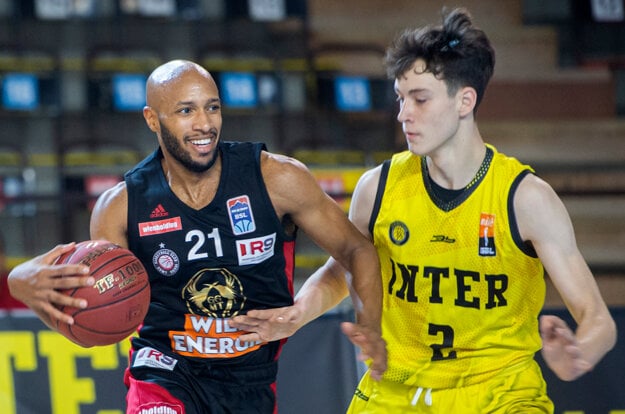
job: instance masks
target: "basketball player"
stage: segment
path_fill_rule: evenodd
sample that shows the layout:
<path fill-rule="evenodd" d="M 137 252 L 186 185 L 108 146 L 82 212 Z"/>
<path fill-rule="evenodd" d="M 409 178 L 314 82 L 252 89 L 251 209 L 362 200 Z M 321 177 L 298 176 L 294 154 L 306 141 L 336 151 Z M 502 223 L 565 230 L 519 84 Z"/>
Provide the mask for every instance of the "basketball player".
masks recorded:
<path fill-rule="evenodd" d="M 311 173 L 297 160 L 268 152 L 263 144 L 221 141 L 222 120 L 220 94 L 210 73 L 190 61 L 171 61 L 155 69 L 147 81 L 147 105 L 142 112 L 148 127 L 157 135 L 159 148 L 125 175 L 125 180 L 100 197 L 91 216 L 91 239 L 106 239 L 132 251 L 142 260 L 150 276 L 151 305 L 137 338 L 133 338 L 130 365 L 126 373 L 127 413 L 167 412 L 180 414 L 277 413 L 275 387 L 278 354 L 284 341 L 246 340 L 239 338 L 243 332 L 230 325 L 230 318 L 254 309 L 293 305 L 294 242 L 298 227 L 350 271 L 359 302 L 358 326 L 350 326 L 366 333 L 374 346 L 364 343 L 363 354 L 374 357 L 377 376 L 385 370 L 386 352 L 380 335 L 381 287 L 379 262 L 373 245 L 354 227 L 337 204 L 320 189 Z M 52 303 L 86 306 L 52 289 L 69 286 L 48 265 L 72 245 L 61 246 L 33 260 L 15 273 L 13 293 L 35 309 L 45 322 L 51 314 L 72 323 L 52 307 Z M 309 305 L 304 316 L 309 322 L 348 294 L 344 284 L 334 284 L 340 291 Z M 91 277 L 70 278 L 76 286 L 93 282 Z M 78 272 L 75 267 L 63 272 Z"/>
<path fill-rule="evenodd" d="M 546 364 L 563 380 L 574 380 L 588 371 L 616 344 L 615 324 L 577 247 L 569 215 L 552 188 L 534 174 L 531 168 L 501 153 L 483 141 L 476 122 L 476 112 L 494 68 L 495 54 L 485 33 L 473 25 L 470 14 L 461 8 L 445 13 L 442 26 L 429 26 L 403 32 L 387 50 L 386 63 L 399 102 L 399 119 L 409 148 L 362 175 L 353 196 L 350 217 L 357 227 L 374 242 L 382 264 L 383 294 L 382 330 L 389 354 L 388 368 L 380 381 L 372 381 L 370 371 L 364 375 L 352 400 L 349 413 L 551 413 L 554 409 L 534 355 L 541 347 Z M 238 327 L 252 331 L 247 338 L 279 336 L 284 327 L 276 323 L 278 316 L 287 321 L 292 308 L 253 312 L 235 318 Z M 545 295 L 544 269 L 548 273 L 578 325 L 574 333 L 560 318 L 550 315 L 539 317 Z M 340 280 L 343 269 L 332 259 L 312 280 Z"/>

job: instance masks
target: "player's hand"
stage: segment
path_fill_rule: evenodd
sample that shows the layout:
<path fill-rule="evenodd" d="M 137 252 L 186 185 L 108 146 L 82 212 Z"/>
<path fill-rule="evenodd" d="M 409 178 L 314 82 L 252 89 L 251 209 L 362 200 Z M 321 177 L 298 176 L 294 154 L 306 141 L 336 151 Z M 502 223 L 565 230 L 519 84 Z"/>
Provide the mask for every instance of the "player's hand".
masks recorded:
<path fill-rule="evenodd" d="M 540 319 L 540 331 L 543 344 L 542 355 L 546 363 L 555 374 L 561 379 L 565 381 L 573 381 L 592 369 L 591 363 L 583 359 L 582 352 L 574 332 L 568 326 L 561 318 L 553 315 L 543 315 Z"/>
<path fill-rule="evenodd" d="M 76 288 L 93 285 L 94 281 L 93 277 L 88 276 L 89 268 L 83 265 L 71 265 L 67 264 L 55 265 L 54 263 L 60 255 L 72 251 L 75 247 L 75 243 L 58 245 L 51 250 L 43 254 L 18 265 L 9 273 L 8 280 L 9 289 L 12 296 L 21 301 L 34 311 L 47 325 L 51 327 L 51 320 L 56 319 L 69 324 L 73 324 L 73 318 L 59 310 L 56 306 L 70 306 L 82 309 L 88 305 L 84 299 L 73 298 L 56 291 L 60 289 Z"/>
<path fill-rule="evenodd" d="M 229 323 L 232 327 L 249 332 L 240 336 L 240 340 L 245 341 L 257 341 L 268 342 L 290 337 L 303 325 L 302 316 L 301 312 L 294 306 L 289 306 L 280 308 L 251 310 L 245 315 L 238 315 L 232 318 Z"/>
<path fill-rule="evenodd" d="M 364 326 L 348 322 L 344 322 L 340 324 L 343 332 L 352 343 L 360 348 L 360 353 L 357 358 L 362 361 L 371 360 L 369 367 L 371 377 L 375 380 L 380 380 L 387 367 L 387 355 L 386 344 L 379 332 L 374 331 Z"/>

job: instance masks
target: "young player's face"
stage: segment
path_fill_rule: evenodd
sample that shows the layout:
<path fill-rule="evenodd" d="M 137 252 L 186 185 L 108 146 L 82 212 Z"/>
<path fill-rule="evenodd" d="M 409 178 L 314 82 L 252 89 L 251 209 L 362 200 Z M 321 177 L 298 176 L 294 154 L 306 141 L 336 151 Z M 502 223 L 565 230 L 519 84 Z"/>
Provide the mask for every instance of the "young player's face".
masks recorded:
<path fill-rule="evenodd" d="M 460 117 L 459 112 L 459 103 L 458 94 L 449 97 L 447 86 L 444 81 L 436 78 L 432 73 L 424 71 L 425 65 L 422 60 L 416 60 L 412 67 L 396 80 L 394 85 L 399 105 L 398 121 L 402 124 L 402 128 L 410 151 L 418 155 L 429 155 L 448 144 L 458 131 Z"/>
<path fill-rule="evenodd" d="M 213 81 L 191 71 L 171 86 L 163 100 L 159 114 L 160 134 L 163 147 L 172 157 L 186 168 L 194 172 L 203 172 L 210 168 L 218 154 L 217 146 L 222 123 L 221 106 L 216 85 Z"/>

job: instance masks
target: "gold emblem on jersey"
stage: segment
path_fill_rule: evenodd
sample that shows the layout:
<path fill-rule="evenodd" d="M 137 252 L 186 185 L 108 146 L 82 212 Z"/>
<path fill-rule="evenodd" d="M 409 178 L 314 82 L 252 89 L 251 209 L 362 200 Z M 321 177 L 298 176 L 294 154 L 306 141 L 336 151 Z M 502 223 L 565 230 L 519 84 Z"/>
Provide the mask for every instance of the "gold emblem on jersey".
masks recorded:
<path fill-rule="evenodd" d="M 196 273 L 187 283 L 182 293 L 183 298 L 186 300 L 188 309 L 190 313 L 198 315 L 207 315 L 215 318 L 230 317 L 237 315 L 243 307 L 245 301 L 242 284 L 234 274 L 225 269 L 221 268 L 219 269 L 204 269 Z"/>
<path fill-rule="evenodd" d="M 264 342 L 258 341 L 244 341 L 239 337 L 246 332 L 241 331 L 229 325 L 229 318 L 238 314 L 241 310 L 245 302 L 242 285 L 237 276 L 223 268 L 213 268 L 200 270 L 188 282 L 182 292 L 182 297 L 186 302 L 189 313 L 185 314 L 184 330 L 169 330 L 172 351 L 180 355 L 202 358 L 234 358 L 252 352 L 260 348 Z"/>

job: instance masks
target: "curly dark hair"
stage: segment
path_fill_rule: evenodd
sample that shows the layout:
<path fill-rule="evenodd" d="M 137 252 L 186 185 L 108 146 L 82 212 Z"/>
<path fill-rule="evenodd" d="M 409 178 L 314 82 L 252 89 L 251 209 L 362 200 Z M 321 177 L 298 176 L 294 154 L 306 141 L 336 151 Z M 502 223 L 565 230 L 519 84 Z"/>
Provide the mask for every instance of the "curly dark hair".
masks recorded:
<path fill-rule="evenodd" d="M 474 26 L 469 12 L 463 8 L 458 8 L 450 11 L 443 9 L 442 14 L 442 25 L 436 26 L 429 25 L 424 27 L 406 30 L 400 34 L 386 51 L 385 62 L 388 77 L 395 80 L 411 69 L 416 59 L 423 59 L 426 65 L 425 72 L 429 72 L 446 83 L 450 95 L 456 93 L 459 88 L 466 86 L 474 88 L 477 94 L 477 99 L 474 111 L 475 113 L 481 101 L 488 83 L 494 71 L 495 59 L 495 53 L 488 38 L 482 30 Z"/>

